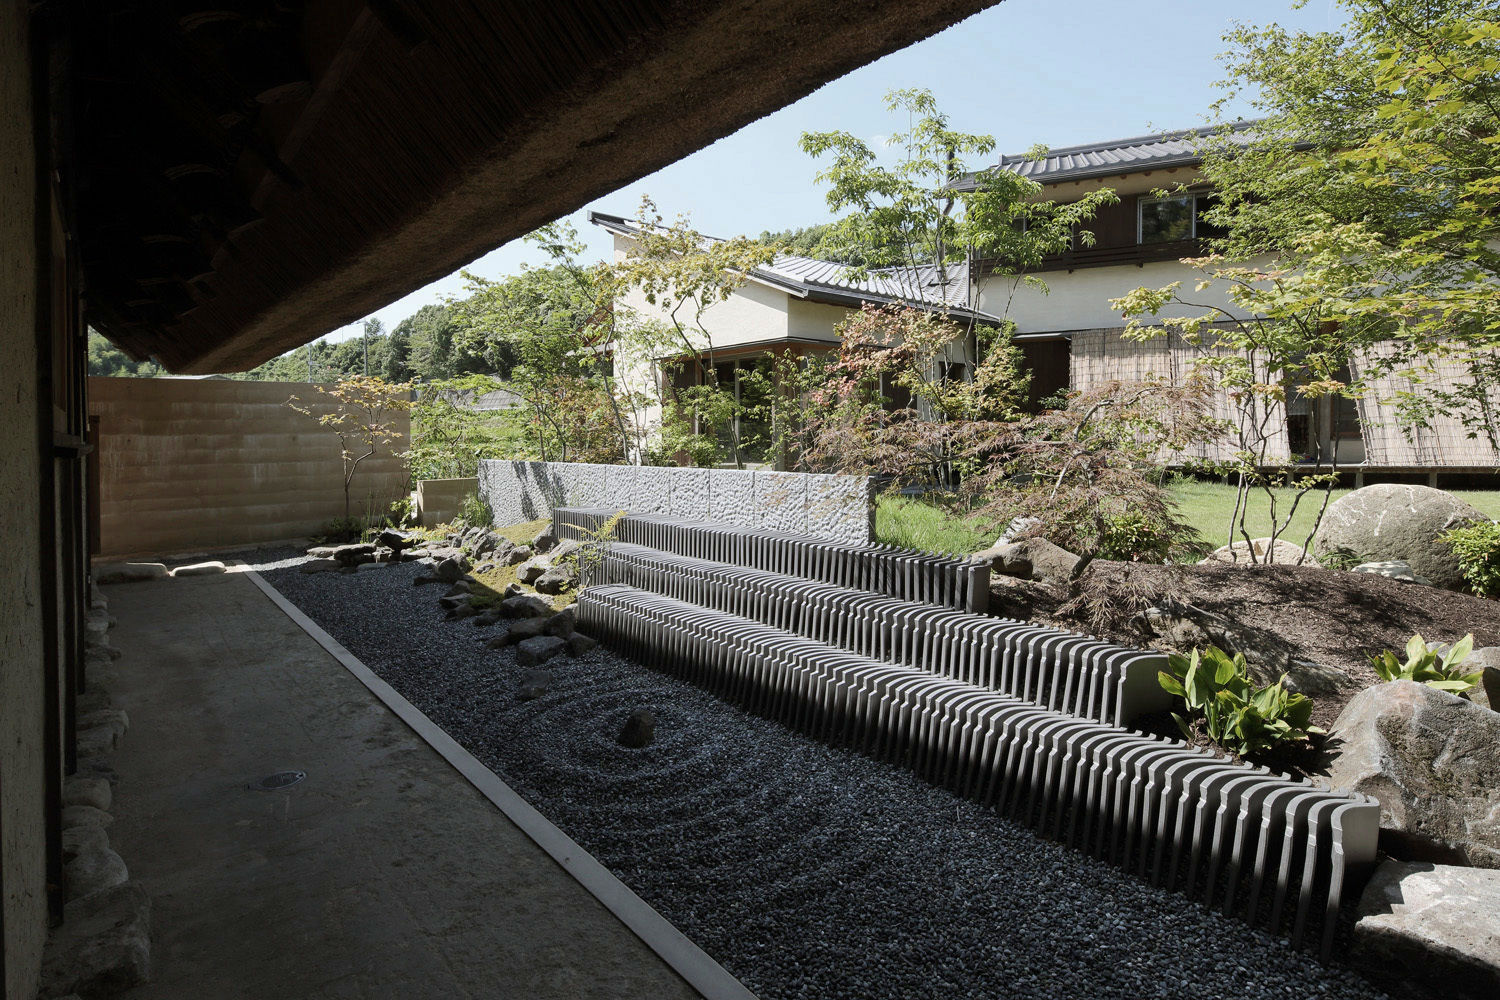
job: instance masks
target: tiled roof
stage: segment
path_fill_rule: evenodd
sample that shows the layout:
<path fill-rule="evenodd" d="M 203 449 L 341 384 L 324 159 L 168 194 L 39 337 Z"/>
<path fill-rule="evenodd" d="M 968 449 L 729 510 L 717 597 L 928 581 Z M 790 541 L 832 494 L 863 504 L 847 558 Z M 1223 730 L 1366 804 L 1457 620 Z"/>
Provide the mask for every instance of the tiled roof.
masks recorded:
<path fill-rule="evenodd" d="M 1143 170 L 1196 164 L 1202 161 L 1206 137 L 1226 134 L 1230 142 L 1241 145 L 1247 144 L 1254 138 L 1250 128 L 1256 121 L 1238 121 L 1229 125 L 1227 134 L 1223 126 L 1174 131 L 1067 147 L 1049 148 L 1045 157 L 1033 160 L 1024 153 L 1002 155 L 996 167 L 1042 183 L 1115 175 Z"/>
<path fill-rule="evenodd" d="M 863 277 L 852 277 L 846 265 L 798 255 L 779 255 L 768 265 L 755 269 L 750 276 L 754 279 L 781 289 L 796 296 L 853 305 L 898 302 L 933 311 L 943 310 L 955 318 L 998 324 L 1001 318 L 972 308 L 968 303 L 970 289 L 967 264 L 959 263 L 948 266 L 946 288 L 940 285 L 936 266 L 928 265 L 914 271 L 906 269 L 873 269 Z M 591 210 L 589 217 L 591 222 L 619 235 L 634 236 L 639 230 L 639 222 Z"/>

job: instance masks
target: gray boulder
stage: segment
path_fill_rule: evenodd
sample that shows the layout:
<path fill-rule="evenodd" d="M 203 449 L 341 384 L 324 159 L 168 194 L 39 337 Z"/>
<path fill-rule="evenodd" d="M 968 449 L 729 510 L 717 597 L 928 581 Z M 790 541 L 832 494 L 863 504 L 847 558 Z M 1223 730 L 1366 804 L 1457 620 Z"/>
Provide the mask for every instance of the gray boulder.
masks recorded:
<path fill-rule="evenodd" d="M 518 578 L 522 583 L 533 584 L 552 568 L 550 561 L 544 556 L 538 556 L 529 560 L 521 566 L 517 572 Z"/>
<path fill-rule="evenodd" d="M 522 641 L 517 646 L 517 663 L 524 667 L 535 667 L 567 651 L 567 641 L 551 635 L 539 635 Z"/>
<path fill-rule="evenodd" d="M 164 578 L 168 575 L 166 566 L 161 563 L 127 562 L 98 566 L 93 569 L 93 579 L 98 585 L 147 581 Z"/>
<path fill-rule="evenodd" d="M 533 551 L 537 553 L 546 553 L 558 543 L 558 539 L 552 533 L 549 529 L 543 529 L 534 538 L 531 543 Z"/>
<path fill-rule="evenodd" d="M 523 674 L 518 684 L 517 695 L 517 701 L 528 701 L 537 699 L 548 693 L 553 679 L 550 671 L 533 669 Z"/>
<path fill-rule="evenodd" d="M 1456 590 L 1465 589 L 1456 555 L 1437 537 L 1449 529 L 1488 520 L 1480 511 L 1449 493 L 1425 486 L 1381 484 L 1358 489 L 1331 504 L 1325 514 L 1313 540 L 1313 552 L 1322 564 L 1351 564 L 1397 560 L 1409 563 L 1414 574 L 1430 581 L 1435 586 Z"/>
<path fill-rule="evenodd" d="M 574 556 L 584 547 L 584 543 L 575 539 L 565 539 L 556 543 L 547 554 L 552 563 L 556 565 Z"/>
<path fill-rule="evenodd" d="M 534 553 L 532 549 L 529 545 L 519 545 L 512 548 L 506 553 L 504 560 L 507 565 L 518 565 L 526 562 L 532 558 Z"/>
<path fill-rule="evenodd" d="M 64 872 L 66 877 L 68 898 L 72 900 L 84 898 L 123 884 L 129 880 L 129 873 L 124 861 L 117 853 L 106 846 L 101 847 L 95 842 L 82 847 L 65 865 Z"/>
<path fill-rule="evenodd" d="M 582 633 L 574 632 L 567 639 L 570 656 L 578 656 L 590 652 L 598 646 L 598 641 Z"/>
<path fill-rule="evenodd" d="M 1470 1000 L 1489 1000 L 1500 995 L 1500 872 L 1425 863 L 1386 861 L 1377 868 L 1361 898 L 1352 932 L 1350 959 L 1357 965 L 1429 986 L 1439 995 Z"/>
<path fill-rule="evenodd" d="M 1289 565 L 1312 565 L 1313 561 L 1301 546 L 1282 538 L 1277 538 L 1273 543 L 1270 537 L 1253 538 L 1249 543 L 1241 540 L 1219 547 L 1202 560 L 1203 564 L 1219 562 L 1243 565 L 1262 564 Z"/>
<path fill-rule="evenodd" d="M 83 805 L 67 806 L 62 810 L 62 826 L 64 830 L 74 827 L 87 826 L 106 828 L 112 824 L 113 818 L 110 813 L 91 806 Z"/>
<path fill-rule="evenodd" d="M 504 638 L 504 644 L 517 644 L 544 634 L 546 619 L 538 617 L 516 620 L 510 625 Z"/>
<path fill-rule="evenodd" d="M 1387 578 L 1431 587 L 1432 581 L 1415 573 L 1410 563 L 1404 560 L 1384 560 L 1363 563 L 1353 566 L 1351 572 L 1382 576 Z"/>
<path fill-rule="evenodd" d="M 334 571 L 341 568 L 339 563 L 331 558 L 313 558 L 301 564 L 300 571 L 305 574 Z"/>
<path fill-rule="evenodd" d="M 576 612 L 574 607 L 570 606 L 546 619 L 544 630 L 545 634 L 566 638 L 574 631 L 576 624 Z"/>
<path fill-rule="evenodd" d="M 656 720 L 652 713 L 645 709 L 635 709 L 627 718 L 617 738 L 617 742 L 626 747 L 633 748 L 641 748 L 650 744 L 654 739 Z"/>
<path fill-rule="evenodd" d="M 223 574 L 227 569 L 224 563 L 220 561 L 205 561 L 176 567 L 169 574 L 174 577 L 181 577 Z"/>
<path fill-rule="evenodd" d="M 1346 706 L 1330 729 L 1330 743 L 1338 752 L 1328 768 L 1327 783 L 1371 795 L 1381 803 L 1382 844 L 1395 857 L 1500 868 L 1500 757 L 1500 715 L 1446 692 L 1407 680 L 1373 686 L 1359 693 Z"/>
<path fill-rule="evenodd" d="M 410 538 L 403 532 L 388 528 L 381 531 L 376 538 L 376 544 L 392 550 L 398 554 L 410 544 Z"/>
<path fill-rule="evenodd" d="M 330 554 L 341 566 L 355 566 L 365 563 L 374 561 L 375 544 L 366 543 L 352 543 L 335 546 Z"/>
<path fill-rule="evenodd" d="M 440 582 L 456 583 L 464 578 L 467 568 L 464 560 L 454 557 L 448 557 L 439 561 L 434 568 L 434 574 Z"/>
<path fill-rule="evenodd" d="M 566 590 L 573 589 L 578 586 L 580 578 L 577 566 L 570 562 L 551 567 L 534 580 L 534 586 L 538 592 L 546 594 L 559 594 Z"/>
<path fill-rule="evenodd" d="M 545 616 L 549 617 L 554 613 L 554 609 L 550 602 L 544 598 L 531 594 L 527 594 L 519 596 L 506 598 L 502 600 L 499 607 L 503 617 L 510 618 L 528 618 Z"/>
<path fill-rule="evenodd" d="M 1026 549 L 1022 544 L 1014 542 L 1001 542 L 990 548 L 976 553 L 971 557 L 971 561 L 987 564 L 992 573 L 1030 580 L 1033 567 Z"/>
<path fill-rule="evenodd" d="M 84 805 L 107 811 L 112 803 L 112 788 L 107 780 L 100 778 L 92 778 L 80 775 L 76 775 L 65 779 L 63 791 L 63 806 Z"/>
<path fill-rule="evenodd" d="M 66 904 L 64 920 L 47 942 L 42 969 L 42 996 L 57 997 L 72 993 L 90 997 L 111 996 L 150 979 L 150 899 L 138 883 L 128 882 Z"/>

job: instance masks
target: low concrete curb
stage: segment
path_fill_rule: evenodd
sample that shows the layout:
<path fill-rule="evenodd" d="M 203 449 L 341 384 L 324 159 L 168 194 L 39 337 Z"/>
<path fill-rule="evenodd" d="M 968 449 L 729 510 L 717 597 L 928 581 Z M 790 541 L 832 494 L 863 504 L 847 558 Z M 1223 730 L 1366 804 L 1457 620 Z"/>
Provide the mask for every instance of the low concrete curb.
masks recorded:
<path fill-rule="evenodd" d="M 586 852 L 439 727 L 242 561 L 234 569 L 245 574 L 262 592 L 476 788 L 510 820 L 707 1000 L 756 1000 L 755 995 L 610 872 L 603 864 Z"/>

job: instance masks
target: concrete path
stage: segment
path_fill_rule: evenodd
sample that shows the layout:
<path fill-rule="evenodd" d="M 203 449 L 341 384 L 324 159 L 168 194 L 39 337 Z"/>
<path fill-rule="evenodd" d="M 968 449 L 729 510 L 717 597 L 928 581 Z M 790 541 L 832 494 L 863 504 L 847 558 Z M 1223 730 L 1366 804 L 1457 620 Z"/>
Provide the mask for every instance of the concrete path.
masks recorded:
<path fill-rule="evenodd" d="M 124 995 L 139 1000 L 293 1000 L 297 998 L 479 998 L 696 997 L 692 989 L 243 576 L 231 574 L 109 586 L 110 613 L 119 620 L 110 641 L 123 652 L 113 693 L 132 725 L 110 762 L 118 773 L 111 842 L 153 898 L 153 982 Z M 290 768 L 307 772 L 304 782 L 278 792 L 248 791 L 247 782 Z"/>

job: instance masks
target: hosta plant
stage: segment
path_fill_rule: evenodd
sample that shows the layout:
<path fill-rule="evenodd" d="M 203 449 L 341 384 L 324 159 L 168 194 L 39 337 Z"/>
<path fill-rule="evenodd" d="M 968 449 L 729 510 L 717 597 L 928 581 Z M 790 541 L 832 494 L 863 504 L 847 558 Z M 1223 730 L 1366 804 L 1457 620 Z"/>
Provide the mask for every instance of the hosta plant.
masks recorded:
<path fill-rule="evenodd" d="M 1480 672 L 1464 673 L 1461 666 L 1471 653 L 1474 641 L 1472 634 L 1466 636 L 1442 654 L 1428 645 L 1419 633 L 1409 640 L 1405 650 L 1406 659 L 1403 663 L 1394 652 L 1387 650 L 1370 658 L 1377 675 L 1385 682 L 1401 680 L 1415 681 L 1460 696 L 1477 685 L 1482 677 Z"/>
<path fill-rule="evenodd" d="M 1287 690 L 1285 674 L 1273 684 L 1257 687 L 1251 677 L 1242 653 L 1231 656 L 1213 645 L 1192 651 L 1192 656 L 1170 655 L 1169 670 L 1159 672 L 1160 686 L 1186 703 L 1187 715 L 1172 713 L 1179 727 L 1190 740 L 1195 737 L 1195 725 L 1200 725 L 1214 743 L 1244 758 L 1298 743 L 1323 730 L 1310 725 L 1313 702 L 1305 695 Z"/>

